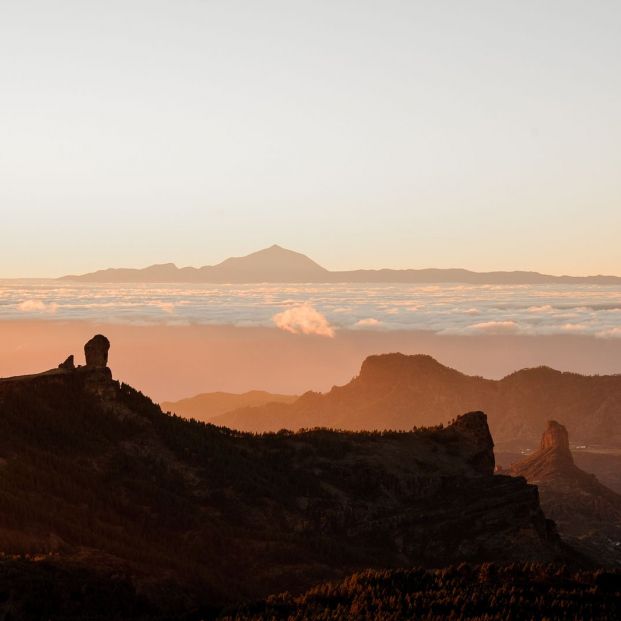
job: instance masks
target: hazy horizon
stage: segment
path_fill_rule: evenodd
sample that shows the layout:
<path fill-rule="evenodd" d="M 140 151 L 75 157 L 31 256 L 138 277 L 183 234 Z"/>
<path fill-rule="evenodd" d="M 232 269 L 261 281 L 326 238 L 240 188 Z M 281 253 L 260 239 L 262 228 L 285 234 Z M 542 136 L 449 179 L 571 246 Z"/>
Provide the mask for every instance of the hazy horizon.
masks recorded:
<path fill-rule="evenodd" d="M 617 2 L 449 2 L 429 3 L 350 1 L 289 3 L 282 1 L 221 3 L 146 1 L 93 3 L 33 0 L 4 4 L 0 21 L 0 77 L 4 85 L 0 109 L 0 202 L 5 215 L 0 256 L 4 277 L 47 277 L 111 266 L 142 266 L 158 263 L 205 265 L 276 243 L 296 249 L 331 269 L 435 267 L 460 267 L 480 271 L 520 269 L 580 275 L 621 273 L 620 208 L 621 81 L 619 75 L 621 8 Z"/>
<path fill-rule="evenodd" d="M 533 336 L 519 333 L 443 334 L 418 330 L 337 330 L 334 339 L 319 335 L 296 334 L 273 327 L 220 325 L 128 324 L 117 322 L 75 320 L 53 321 L 32 318 L 17 321 L 8 319 L 0 322 L 0 333 L 4 354 L 0 359 L 0 377 L 37 373 L 55 367 L 70 354 L 76 355 L 76 364 L 83 364 L 83 343 L 96 333 L 104 333 L 111 341 L 110 364 L 114 377 L 139 389 L 157 401 L 170 401 L 206 392 L 220 391 L 240 393 L 255 389 L 278 393 L 301 394 L 308 390 L 327 391 L 334 385 L 344 384 L 357 375 L 363 360 L 369 355 L 395 352 L 431 355 L 443 364 L 467 374 L 497 379 L 522 368 L 546 365 L 558 370 L 588 374 L 620 374 L 621 338 L 597 338 L 571 333 Z"/>
<path fill-rule="evenodd" d="M 541 618 L 618 619 L 621 599 L 621 2 L 574 0 L 293 0 L 10 0 L 0 7 L 0 619 L 278 619 Z"/>

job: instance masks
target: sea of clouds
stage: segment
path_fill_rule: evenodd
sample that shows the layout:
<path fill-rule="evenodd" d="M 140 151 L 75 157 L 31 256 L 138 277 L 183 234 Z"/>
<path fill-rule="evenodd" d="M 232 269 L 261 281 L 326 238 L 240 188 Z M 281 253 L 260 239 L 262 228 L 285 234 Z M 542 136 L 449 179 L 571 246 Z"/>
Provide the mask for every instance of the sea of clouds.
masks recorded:
<path fill-rule="evenodd" d="M 30 319 L 103 321 L 120 323 L 189 325 L 198 324 L 247 326 L 273 326 L 295 334 L 309 334 L 332 338 L 341 330 L 428 330 L 444 334 L 524 334 L 537 335 L 560 334 L 580 334 L 606 338 L 621 337 L 621 287 L 557 285 L 519 286 L 441 284 L 437 285 L 338 284 L 318 285 L 203 285 L 165 284 L 113 285 L 62 283 L 55 281 L 0 281 L 0 320 Z"/>

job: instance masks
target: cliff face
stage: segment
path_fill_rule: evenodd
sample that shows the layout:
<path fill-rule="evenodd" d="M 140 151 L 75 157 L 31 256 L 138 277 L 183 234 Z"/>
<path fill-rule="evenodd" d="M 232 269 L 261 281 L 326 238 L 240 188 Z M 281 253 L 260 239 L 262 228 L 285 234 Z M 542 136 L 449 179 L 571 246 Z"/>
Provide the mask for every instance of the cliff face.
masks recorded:
<path fill-rule="evenodd" d="M 565 427 L 555 421 L 550 421 L 542 437 L 540 449 L 520 462 L 513 464 L 505 473 L 515 476 L 521 476 L 539 487 L 544 512 L 557 523 L 561 535 L 593 559 L 596 563 L 621 566 L 621 496 L 600 483 L 595 476 L 575 466 L 569 447 L 569 436 Z"/>
<path fill-rule="evenodd" d="M 140 592 L 151 598 L 205 605 L 261 596 L 284 589 L 295 590 L 369 566 L 443 565 L 449 562 L 520 559 L 549 561 L 566 553 L 553 527 L 540 510 L 537 490 L 522 479 L 494 475 L 493 445 L 484 413 L 466 413 L 449 426 L 406 433 L 351 433 L 322 430 L 254 436 L 166 415 L 144 395 L 113 380 L 109 368 L 86 366 L 0 381 L 0 547 L 7 553 L 57 553 L 54 558 L 124 568 Z"/>
<path fill-rule="evenodd" d="M 256 408 L 239 409 L 217 418 L 213 422 L 246 431 L 270 431 L 284 428 L 297 429 L 319 425 L 351 430 L 374 429 L 410 429 L 415 426 L 439 424 L 469 410 L 482 410 L 487 413 L 491 430 L 497 445 L 522 448 L 534 445 L 538 440 L 541 429 L 552 416 L 570 424 L 577 442 L 621 446 L 621 376 L 582 376 L 571 373 L 562 373 L 545 367 L 519 371 L 498 381 L 465 375 L 442 365 L 429 356 L 422 355 L 384 354 L 367 358 L 363 363 L 359 375 L 346 385 L 334 388 L 326 394 L 308 393 L 290 405 L 271 404 Z"/>

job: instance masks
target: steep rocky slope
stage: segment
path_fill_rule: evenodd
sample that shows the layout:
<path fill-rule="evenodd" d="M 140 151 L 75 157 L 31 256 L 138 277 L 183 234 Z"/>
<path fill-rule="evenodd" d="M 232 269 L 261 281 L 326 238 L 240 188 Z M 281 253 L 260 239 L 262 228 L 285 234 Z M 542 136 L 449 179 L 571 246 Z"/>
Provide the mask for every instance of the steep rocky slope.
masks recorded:
<path fill-rule="evenodd" d="M 484 413 L 464 414 L 447 427 L 397 433 L 340 433 L 324 430 L 254 436 L 166 415 L 144 395 L 112 379 L 110 369 L 100 363 L 107 354 L 106 341 L 96 338 L 97 348 L 86 366 L 74 368 L 70 359 L 59 368 L 43 374 L 0 380 L 0 549 L 7 554 L 53 555 L 54 561 L 118 568 L 144 598 L 158 606 L 187 610 L 267 595 L 285 589 L 296 591 L 365 567 L 438 566 L 462 560 L 565 559 L 569 553 L 541 511 L 536 488 L 521 479 L 494 475 L 493 445 Z"/>
<path fill-rule="evenodd" d="M 525 459 L 512 465 L 505 473 L 515 476 L 521 476 L 539 487 L 542 505 L 547 515 L 554 519 L 563 537 L 592 557 L 595 562 L 621 566 L 621 496 L 600 483 L 595 476 L 582 470 L 575 465 L 569 446 L 568 432 L 564 426 L 555 421 L 550 421 L 541 441 L 540 449 Z"/>
<path fill-rule="evenodd" d="M 519 371 L 497 381 L 466 375 L 442 365 L 429 356 L 421 355 L 386 354 L 368 357 L 363 363 L 359 375 L 346 385 L 334 388 L 326 394 L 307 393 L 291 405 L 275 404 L 229 412 L 220 419 L 221 424 L 245 431 L 272 431 L 284 428 L 295 429 L 312 427 L 318 425 L 351 430 L 374 429 L 410 429 L 415 426 L 439 424 L 465 411 L 482 410 L 486 412 L 496 443 L 503 447 L 527 448 L 537 443 L 541 429 L 549 418 L 559 417 L 571 426 L 576 441 L 585 444 L 598 443 L 621 448 L 621 375 L 607 376 L 583 376 L 572 373 L 564 373 L 544 367 Z"/>

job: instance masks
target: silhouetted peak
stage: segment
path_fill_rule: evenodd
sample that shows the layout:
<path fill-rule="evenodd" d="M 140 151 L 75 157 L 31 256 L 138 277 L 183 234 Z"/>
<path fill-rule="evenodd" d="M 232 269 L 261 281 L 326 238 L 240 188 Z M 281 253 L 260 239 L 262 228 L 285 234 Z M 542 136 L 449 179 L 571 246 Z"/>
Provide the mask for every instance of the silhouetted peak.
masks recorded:
<path fill-rule="evenodd" d="M 469 459 L 469 463 L 475 467 L 481 474 L 489 475 L 493 474 L 495 468 L 494 443 L 489 428 L 486 414 L 480 411 L 474 411 L 457 417 L 451 426 L 457 430 L 465 442 L 469 444 L 471 448 L 472 455 Z"/>
<path fill-rule="evenodd" d="M 373 355 L 366 358 L 362 364 L 358 381 L 380 383 L 387 382 L 394 383 L 400 379 L 413 376 L 425 377 L 447 375 L 461 376 L 461 373 L 443 365 L 429 355 L 424 354 L 408 355 L 400 353 L 391 353 L 387 354 Z"/>
<path fill-rule="evenodd" d="M 108 360 L 108 353 L 110 346 L 110 341 L 104 336 L 100 334 L 97 334 L 85 344 L 84 349 L 85 352 L 86 366 L 93 368 L 106 368 Z"/>
<path fill-rule="evenodd" d="M 453 424 L 455 427 L 466 432 L 474 435 L 481 434 L 489 435 L 489 429 L 487 421 L 487 417 L 485 413 L 481 411 L 474 411 L 476 412 L 471 412 L 458 416 Z"/>
<path fill-rule="evenodd" d="M 69 355 L 65 360 L 65 361 L 58 365 L 58 368 L 64 370 L 74 370 L 75 368 L 74 355 Z"/>
<path fill-rule="evenodd" d="M 502 381 L 505 381 L 513 379 L 515 380 L 527 378 L 533 380 L 541 379 L 542 380 L 547 380 L 554 376 L 561 376 L 565 373 L 544 365 L 540 366 L 520 369 L 506 376 Z"/>
<path fill-rule="evenodd" d="M 220 274 L 229 274 L 233 277 L 245 277 L 253 281 L 280 279 L 284 282 L 289 281 L 295 281 L 297 277 L 304 278 L 323 275 L 327 271 L 322 267 L 305 255 L 282 247 L 276 244 L 242 257 L 232 257 L 209 269 L 220 270 Z"/>

